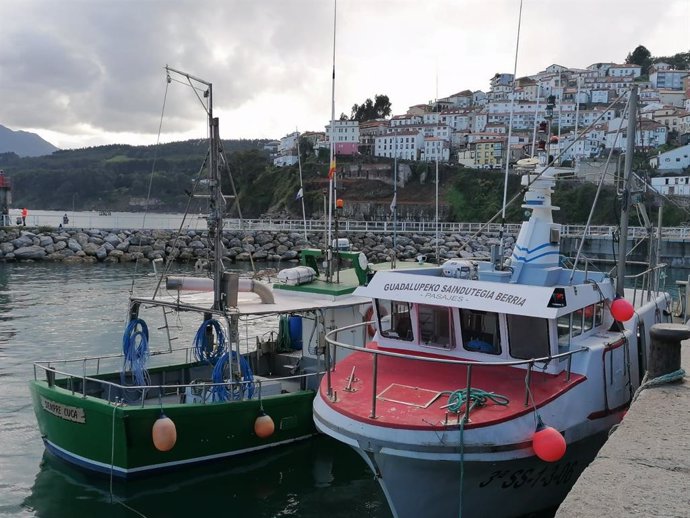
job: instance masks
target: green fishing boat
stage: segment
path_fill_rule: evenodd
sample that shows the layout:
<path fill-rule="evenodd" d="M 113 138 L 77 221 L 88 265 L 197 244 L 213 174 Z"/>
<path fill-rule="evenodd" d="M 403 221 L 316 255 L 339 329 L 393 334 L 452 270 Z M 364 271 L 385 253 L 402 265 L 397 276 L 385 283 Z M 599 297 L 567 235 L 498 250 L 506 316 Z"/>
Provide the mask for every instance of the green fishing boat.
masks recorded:
<path fill-rule="evenodd" d="M 223 263 L 223 217 L 228 196 L 222 195 L 220 176 L 225 164 L 220 146 L 218 119 L 212 116 L 212 84 L 166 66 L 167 74 L 182 75 L 185 81 L 204 92 L 210 133 L 207 161 L 208 178 L 197 183 L 210 191 L 200 196 L 209 200 L 208 233 L 215 246 L 208 267 L 197 276 L 172 276 L 163 269 L 151 296 L 130 295 L 127 321 L 122 343 L 113 343 L 113 355 L 34 362 L 34 379 L 30 384 L 35 413 L 47 451 L 77 466 L 112 476 L 128 478 L 249 453 L 305 439 L 316 433 L 312 417 L 312 404 L 319 381 L 331 360 L 325 357 L 325 334 L 335 329 L 367 320 L 372 311 L 369 299 L 352 294 L 357 286 L 365 284 L 372 271 L 364 254 L 345 250 L 302 250 L 300 265 L 283 270 L 270 280 L 247 277 L 226 269 Z M 344 333 L 339 339 L 362 347 L 369 337 L 366 329 Z"/>

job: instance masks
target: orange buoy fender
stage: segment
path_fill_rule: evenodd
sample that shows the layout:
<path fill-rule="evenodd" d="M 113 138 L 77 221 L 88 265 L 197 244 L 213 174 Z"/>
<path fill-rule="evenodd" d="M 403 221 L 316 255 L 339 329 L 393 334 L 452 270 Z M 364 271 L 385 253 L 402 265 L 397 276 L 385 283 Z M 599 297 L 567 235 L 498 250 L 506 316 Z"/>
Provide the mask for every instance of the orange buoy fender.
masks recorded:
<path fill-rule="evenodd" d="M 264 412 L 261 412 L 259 416 L 256 419 L 254 425 L 254 430 L 256 434 L 259 438 L 265 438 L 269 437 L 274 433 L 275 429 L 275 425 L 273 419 L 268 415 Z"/>
<path fill-rule="evenodd" d="M 158 450 L 163 452 L 170 451 L 175 445 L 177 437 L 176 431 L 176 427 L 173 421 L 162 413 L 161 414 L 152 427 L 152 437 L 154 445 Z"/>

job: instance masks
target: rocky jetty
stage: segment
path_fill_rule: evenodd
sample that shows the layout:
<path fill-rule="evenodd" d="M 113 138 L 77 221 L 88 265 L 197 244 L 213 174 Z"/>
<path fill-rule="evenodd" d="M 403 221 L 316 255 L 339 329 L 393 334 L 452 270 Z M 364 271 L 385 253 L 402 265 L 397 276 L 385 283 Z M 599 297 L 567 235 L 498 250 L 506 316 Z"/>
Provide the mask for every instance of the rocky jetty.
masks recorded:
<path fill-rule="evenodd" d="M 101 262 L 108 263 L 145 262 L 160 259 L 181 262 L 207 261 L 212 255 L 208 232 L 190 231 L 183 233 L 161 230 L 142 230 L 138 231 L 90 229 L 60 229 L 56 230 L 7 228 L 0 230 L 0 261 L 53 261 L 69 263 Z M 300 249 L 323 247 L 323 234 L 311 233 L 305 238 L 303 233 L 252 230 L 248 231 L 227 231 L 223 233 L 224 256 L 231 261 L 296 261 Z M 414 259 L 421 254 L 433 259 L 437 249 L 441 259 L 459 258 L 488 259 L 491 246 L 498 243 L 498 236 L 492 233 L 475 236 L 456 233 L 439 235 L 438 245 L 434 234 L 408 234 L 397 234 L 395 248 L 399 260 Z M 370 262 L 376 263 L 390 260 L 394 250 L 392 234 L 370 233 L 354 233 L 347 236 L 352 249 L 364 252 Z M 514 236 L 505 238 L 506 256 L 511 253 Z"/>

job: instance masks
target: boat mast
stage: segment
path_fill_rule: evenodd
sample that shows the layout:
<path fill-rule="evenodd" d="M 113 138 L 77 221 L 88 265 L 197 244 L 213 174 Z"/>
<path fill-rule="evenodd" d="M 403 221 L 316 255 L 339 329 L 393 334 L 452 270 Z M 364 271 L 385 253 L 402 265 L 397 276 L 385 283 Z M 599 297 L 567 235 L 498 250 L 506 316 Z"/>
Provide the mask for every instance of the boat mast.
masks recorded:
<path fill-rule="evenodd" d="M 304 196 L 303 181 L 301 161 L 300 144 L 299 145 L 300 138 L 300 134 L 296 129 L 297 135 L 297 144 L 296 142 L 298 158 L 299 181 L 300 187 L 299 191 L 303 217 L 303 224 L 305 243 L 307 240 L 307 231 L 306 218 Z"/>
<path fill-rule="evenodd" d="M 336 38 L 337 0 L 334 0 L 334 13 L 333 46 L 332 69 L 332 87 L 331 110 L 330 141 L 329 183 L 328 218 L 328 228 L 326 248 L 327 250 L 327 281 L 331 283 L 333 274 L 333 253 L 331 224 L 333 216 L 334 195 L 334 191 L 336 187 L 336 173 L 334 169 L 335 151 L 335 64 Z"/>
<path fill-rule="evenodd" d="M 222 290 L 222 283 L 224 268 L 223 262 L 222 247 L 223 213 L 225 200 L 222 194 L 219 163 L 220 140 L 219 133 L 219 119 L 213 117 L 213 100 L 212 83 L 182 71 L 166 66 L 167 74 L 174 73 L 183 76 L 195 93 L 204 107 L 207 114 L 209 134 L 208 180 L 210 192 L 208 196 L 209 202 L 209 213 L 207 217 L 209 236 L 213 241 L 214 247 L 213 265 L 214 299 L 213 309 L 222 310 L 225 306 Z M 206 105 L 199 95 L 198 87 L 194 82 L 204 86 L 203 97 L 207 99 Z"/>
<path fill-rule="evenodd" d="M 633 173 L 632 169 L 635 144 L 636 118 L 637 111 L 638 93 L 637 86 L 633 85 L 631 90 L 629 103 L 626 148 L 624 168 L 624 180 L 621 204 L 621 217 L 618 260 L 617 269 L 616 295 L 620 297 L 624 297 L 624 283 L 627 248 L 628 222 L 631 197 L 630 196 L 630 189 Z"/>

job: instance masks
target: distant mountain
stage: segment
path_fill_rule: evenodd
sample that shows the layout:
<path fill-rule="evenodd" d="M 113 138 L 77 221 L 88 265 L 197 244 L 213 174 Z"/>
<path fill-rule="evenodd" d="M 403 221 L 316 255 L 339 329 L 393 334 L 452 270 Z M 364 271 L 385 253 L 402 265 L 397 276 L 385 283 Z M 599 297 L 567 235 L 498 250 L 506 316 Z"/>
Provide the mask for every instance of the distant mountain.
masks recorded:
<path fill-rule="evenodd" d="M 21 157 L 32 157 L 48 155 L 59 149 L 36 134 L 23 131 L 14 131 L 4 126 L 0 125 L 0 153 L 11 152 L 15 153 Z"/>

